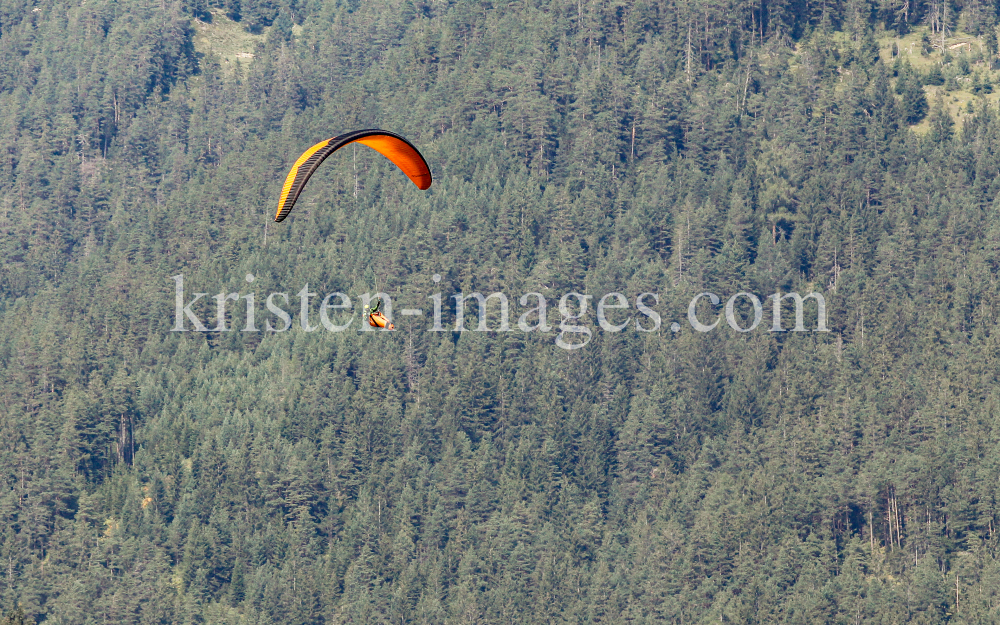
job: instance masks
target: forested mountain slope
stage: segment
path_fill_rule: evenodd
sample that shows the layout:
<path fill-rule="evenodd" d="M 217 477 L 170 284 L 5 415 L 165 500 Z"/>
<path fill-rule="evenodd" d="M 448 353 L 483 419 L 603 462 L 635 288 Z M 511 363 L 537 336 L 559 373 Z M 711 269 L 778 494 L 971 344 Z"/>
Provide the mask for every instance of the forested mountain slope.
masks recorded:
<path fill-rule="evenodd" d="M 45 623 L 992 623 L 1000 620 L 998 541 L 1000 466 L 997 305 L 1000 300 L 1000 122 L 995 93 L 995 7 L 976 2 L 824 2 L 408 1 L 38 2 L 0 4 L 0 499 L 0 606 Z M 376 279 L 397 305 L 428 308 L 434 293 L 542 293 L 553 305 L 565 293 L 658 293 L 659 331 L 603 332 L 589 307 L 590 342 L 578 350 L 559 349 L 554 332 L 430 332 L 430 317 L 396 318 L 396 333 L 327 332 L 263 332 L 267 294 L 309 292 L 372 293 Z M 400 132 L 421 148 L 436 180 L 424 193 L 368 148 L 342 150 L 317 173 L 289 220 L 271 224 L 281 181 L 302 149 L 339 132 L 369 126 Z M 695 332 L 686 321 L 688 302 L 705 291 L 726 299 L 738 293 L 822 292 L 831 332 L 770 333 L 770 302 L 758 330 Z M 245 300 L 230 303 L 229 332 L 173 332 L 177 275 L 202 320 L 213 322 L 215 293 L 256 294 L 259 332 L 243 332 Z"/>

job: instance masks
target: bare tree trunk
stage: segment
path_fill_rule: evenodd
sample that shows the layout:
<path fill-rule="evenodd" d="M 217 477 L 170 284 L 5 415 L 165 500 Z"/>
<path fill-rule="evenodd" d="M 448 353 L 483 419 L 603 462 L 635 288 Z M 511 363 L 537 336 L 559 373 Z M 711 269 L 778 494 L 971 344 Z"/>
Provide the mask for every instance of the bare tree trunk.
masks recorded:
<path fill-rule="evenodd" d="M 687 38 L 686 55 L 686 66 L 687 82 L 691 82 L 691 64 L 692 48 L 691 41 L 692 29 L 691 24 L 689 19 Z"/>
<path fill-rule="evenodd" d="M 941 46 L 942 54 L 945 50 L 945 39 L 947 27 L 947 11 L 948 9 L 947 0 L 945 0 L 942 5 L 941 26 Z"/>

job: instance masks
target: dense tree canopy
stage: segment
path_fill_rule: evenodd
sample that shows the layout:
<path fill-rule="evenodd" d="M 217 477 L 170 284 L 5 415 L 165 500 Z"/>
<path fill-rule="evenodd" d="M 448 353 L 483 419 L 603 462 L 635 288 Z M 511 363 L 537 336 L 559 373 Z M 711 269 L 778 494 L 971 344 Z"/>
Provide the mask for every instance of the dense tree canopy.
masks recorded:
<path fill-rule="evenodd" d="M 995 103 L 996 6 L 976 1 L 770 2 L 391 0 L 241 0 L 33 2 L 11 0 L 0 5 L 0 403 L 0 611 L 10 623 L 450 623 L 471 622 L 987 623 L 1000 621 L 1000 406 L 997 311 L 1000 294 L 1000 113 Z M 245 300 L 229 301 L 228 332 L 173 332 L 178 275 L 201 320 L 215 324 L 215 293 L 255 294 L 261 331 L 267 294 L 307 292 L 390 293 L 398 307 L 423 306 L 441 292 L 450 331 L 453 293 L 542 293 L 553 306 L 564 293 L 656 293 L 663 324 L 657 332 L 598 330 L 593 301 L 581 323 L 595 330 L 584 349 L 560 350 L 553 332 L 430 332 L 429 317 L 397 318 L 395 333 L 245 331 Z M 412 139 L 433 167 L 435 184 L 423 193 L 376 153 L 360 148 L 323 166 L 285 223 L 270 223 L 288 166 L 307 146 L 346 129 L 386 128 Z M 725 299 L 739 293 L 821 292 L 831 332 L 769 332 L 769 314 L 758 330 L 694 332 L 685 319 L 690 300 L 705 291 Z"/>

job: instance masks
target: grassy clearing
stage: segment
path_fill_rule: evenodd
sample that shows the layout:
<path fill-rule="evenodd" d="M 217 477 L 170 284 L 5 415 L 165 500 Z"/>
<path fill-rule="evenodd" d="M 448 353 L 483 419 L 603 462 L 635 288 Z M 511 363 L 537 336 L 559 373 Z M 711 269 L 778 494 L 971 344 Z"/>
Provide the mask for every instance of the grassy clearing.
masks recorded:
<path fill-rule="evenodd" d="M 1000 86 L 996 86 L 994 93 L 983 96 L 977 96 L 965 91 L 946 91 L 942 86 L 925 86 L 924 90 L 927 95 L 929 110 L 933 109 L 938 97 L 943 97 L 943 104 L 956 124 L 956 131 L 969 115 L 968 104 L 974 101 L 978 107 L 978 102 L 984 100 L 994 105 L 1000 98 L 1000 94 L 995 90 L 1000 90 Z M 916 132 L 922 134 L 929 131 L 929 115 L 918 124 L 910 127 Z"/>
<path fill-rule="evenodd" d="M 903 37 L 895 37 L 891 32 L 878 40 L 882 60 L 889 66 L 895 63 L 892 53 L 893 42 L 897 46 L 900 58 L 908 62 L 921 73 L 926 74 L 936 65 L 946 74 L 954 72 L 963 58 L 968 63 L 969 73 L 959 77 L 954 83 L 941 86 L 923 86 L 931 109 L 938 97 L 942 97 L 946 109 L 955 121 L 957 131 L 968 115 L 968 103 L 975 101 L 985 101 L 993 104 L 1000 100 L 1000 70 L 991 70 L 986 60 L 988 55 L 983 38 L 959 31 L 954 32 L 944 40 L 944 52 L 940 48 L 940 37 L 931 34 L 926 26 L 914 30 Z M 975 74 L 989 78 L 994 90 L 991 94 L 976 95 L 971 92 L 972 78 Z M 925 118 L 922 122 L 911 127 L 915 132 L 924 133 L 929 130 L 929 121 Z M 925 55 L 922 38 L 927 34 L 935 48 Z"/>
<path fill-rule="evenodd" d="M 237 61 L 243 64 L 253 61 L 256 44 L 263 41 L 266 34 L 267 28 L 260 34 L 253 34 L 247 31 L 242 24 L 231 20 L 221 9 L 213 9 L 211 21 L 207 22 L 196 19 L 192 21 L 196 32 L 194 39 L 195 50 L 200 56 L 211 55 L 218 57 L 220 63 L 224 69 L 233 69 Z"/>
<path fill-rule="evenodd" d="M 879 40 L 880 52 L 885 63 L 890 64 L 894 62 L 891 52 L 892 43 L 896 42 L 901 57 L 907 60 L 916 68 L 925 73 L 935 64 L 940 64 L 944 55 L 938 48 L 940 41 L 939 35 L 932 35 L 927 27 L 920 27 L 915 29 L 903 37 L 894 37 L 891 32 Z M 945 47 L 951 55 L 956 57 L 960 54 L 970 54 L 974 52 L 980 52 L 985 55 L 986 51 L 983 39 L 957 30 L 945 39 Z M 935 49 L 927 55 L 922 54 L 923 45 L 922 39 L 925 32 L 931 40 Z"/>

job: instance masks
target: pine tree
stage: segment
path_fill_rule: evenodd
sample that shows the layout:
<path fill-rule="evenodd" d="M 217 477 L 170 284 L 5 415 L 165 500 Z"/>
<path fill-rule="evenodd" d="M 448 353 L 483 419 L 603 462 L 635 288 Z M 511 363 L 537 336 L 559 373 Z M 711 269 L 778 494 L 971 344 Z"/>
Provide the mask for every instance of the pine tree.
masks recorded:
<path fill-rule="evenodd" d="M 908 124 L 916 124 L 923 120 L 927 113 L 928 104 L 923 90 L 917 77 L 912 73 L 905 76 L 901 74 L 897 88 L 900 92 L 902 96 L 902 106 L 904 118 Z"/>

